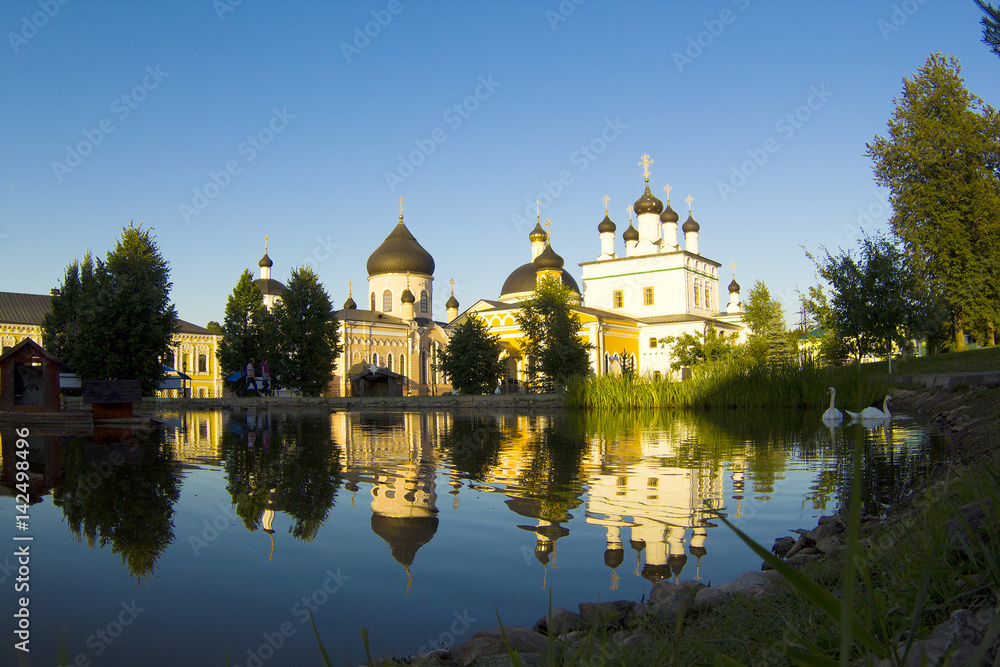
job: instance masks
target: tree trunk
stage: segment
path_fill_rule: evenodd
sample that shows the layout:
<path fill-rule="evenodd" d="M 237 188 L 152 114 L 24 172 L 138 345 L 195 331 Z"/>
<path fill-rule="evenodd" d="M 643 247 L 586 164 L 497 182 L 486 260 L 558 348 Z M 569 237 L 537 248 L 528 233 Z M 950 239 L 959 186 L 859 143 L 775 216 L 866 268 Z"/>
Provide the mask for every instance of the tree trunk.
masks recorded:
<path fill-rule="evenodd" d="M 987 325 L 987 329 L 985 341 L 985 347 L 990 347 L 994 345 L 995 341 L 996 327 L 994 321 L 989 321 Z"/>
<path fill-rule="evenodd" d="M 954 333 L 955 337 L 954 341 L 955 345 L 955 351 L 965 351 L 966 347 L 964 330 L 960 315 L 955 314 L 953 317 Z"/>

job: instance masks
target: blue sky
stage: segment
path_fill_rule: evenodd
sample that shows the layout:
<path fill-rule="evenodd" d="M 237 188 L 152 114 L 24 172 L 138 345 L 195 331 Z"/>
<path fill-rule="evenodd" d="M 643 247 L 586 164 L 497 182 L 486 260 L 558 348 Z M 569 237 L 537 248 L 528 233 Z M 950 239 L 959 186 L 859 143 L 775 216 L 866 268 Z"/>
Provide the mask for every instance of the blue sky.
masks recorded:
<path fill-rule="evenodd" d="M 884 131 L 903 81 L 935 51 L 959 57 L 967 87 L 993 106 L 999 104 L 1000 61 L 981 41 L 980 11 L 973 1 L 919 0 L 806 3 L 723 0 L 712 2 L 485 1 L 481 2 L 265 2 L 257 0 L 101 2 L 8 0 L 0 4 L 0 83 L 5 93 L 0 113 L 0 291 L 45 293 L 61 281 L 66 265 L 89 249 L 103 257 L 131 219 L 152 228 L 172 271 L 172 297 L 182 318 L 199 324 L 222 319 L 225 303 L 244 267 L 257 273 L 266 235 L 275 278 L 284 279 L 292 266 L 313 265 L 338 309 L 346 298 L 349 279 L 364 296 L 367 257 L 394 227 L 402 195 L 406 225 L 435 259 L 435 314 L 443 320 L 450 278 L 463 308 L 480 298 L 496 298 L 508 273 L 527 260 L 535 199 L 542 202 L 541 218 L 551 218 L 552 244 L 579 280 L 579 262 L 597 259 L 604 195 L 620 234 L 628 224 L 626 209 L 644 190 L 640 156 L 652 156 L 650 187 L 659 197 L 669 181 L 672 205 L 685 219 L 687 195 L 701 227 L 700 252 L 723 264 L 722 283 L 728 285 L 732 261 L 745 296 L 756 279 L 764 281 L 796 322 L 797 294 L 817 280 L 803 249 L 854 247 L 859 226 L 870 233 L 886 229 L 885 193 L 875 186 L 865 144 Z"/>

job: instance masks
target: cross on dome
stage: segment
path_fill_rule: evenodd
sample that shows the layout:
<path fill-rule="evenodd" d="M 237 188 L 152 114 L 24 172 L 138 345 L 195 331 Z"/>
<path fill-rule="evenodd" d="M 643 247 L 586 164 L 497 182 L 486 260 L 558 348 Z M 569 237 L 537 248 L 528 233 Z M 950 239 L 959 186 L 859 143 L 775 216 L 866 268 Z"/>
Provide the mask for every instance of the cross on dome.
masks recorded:
<path fill-rule="evenodd" d="M 607 204 L 610 200 L 610 199 L 606 194 L 602 199 L 605 205 L 605 210 L 607 214 L 608 208 Z"/>
<path fill-rule="evenodd" d="M 649 170 L 649 165 L 654 162 L 649 155 L 644 153 L 641 160 L 638 164 L 643 166 L 643 175 L 648 183 L 650 173 Z"/>
<path fill-rule="evenodd" d="M 668 182 L 663 188 L 663 190 L 666 194 L 667 200 L 669 204 L 669 200 L 670 192 L 673 188 Z"/>
<path fill-rule="evenodd" d="M 399 200 L 400 219 L 404 218 L 403 217 L 403 208 L 404 200 L 403 196 L 400 196 L 398 202 Z"/>
<path fill-rule="evenodd" d="M 552 224 L 549 218 L 547 218 L 545 223 L 543 224 L 546 228 L 546 232 L 549 236 L 551 241 L 551 234 L 550 229 Z"/>
<path fill-rule="evenodd" d="M 689 209 L 689 214 L 691 211 L 691 202 L 693 201 L 693 197 L 689 195 L 685 200 L 685 201 L 688 205 Z"/>

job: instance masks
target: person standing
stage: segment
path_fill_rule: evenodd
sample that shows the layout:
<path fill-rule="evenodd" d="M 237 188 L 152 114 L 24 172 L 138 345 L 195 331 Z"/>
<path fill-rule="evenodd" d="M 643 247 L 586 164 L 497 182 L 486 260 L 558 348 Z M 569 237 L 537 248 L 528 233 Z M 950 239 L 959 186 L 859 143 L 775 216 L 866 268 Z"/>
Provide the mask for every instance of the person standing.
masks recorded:
<path fill-rule="evenodd" d="M 262 360 L 261 364 L 262 376 L 262 387 L 264 395 L 267 396 L 271 396 L 271 385 L 268 364 L 268 358 L 265 356 Z"/>
<path fill-rule="evenodd" d="M 259 394 L 259 392 L 254 373 L 254 358 L 251 357 L 246 368 L 246 387 L 248 391 L 251 383 L 255 392 Z"/>

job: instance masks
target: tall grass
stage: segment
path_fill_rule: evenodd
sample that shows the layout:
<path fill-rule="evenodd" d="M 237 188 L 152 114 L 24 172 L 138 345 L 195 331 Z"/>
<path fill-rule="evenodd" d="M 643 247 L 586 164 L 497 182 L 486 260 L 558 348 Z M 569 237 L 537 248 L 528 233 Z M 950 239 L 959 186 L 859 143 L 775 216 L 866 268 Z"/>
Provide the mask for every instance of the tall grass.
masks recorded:
<path fill-rule="evenodd" d="M 855 367 L 820 367 L 809 362 L 802 367 L 756 365 L 743 359 L 733 359 L 697 366 L 691 379 L 678 382 L 647 377 L 603 376 L 573 381 L 566 387 L 565 402 L 567 407 L 582 409 L 615 410 L 650 408 L 737 408 L 741 409 L 818 408 L 828 404 L 827 388 L 834 386 L 838 393 L 838 407 L 858 410 L 869 405 L 880 404 L 889 389 L 883 377 Z"/>

